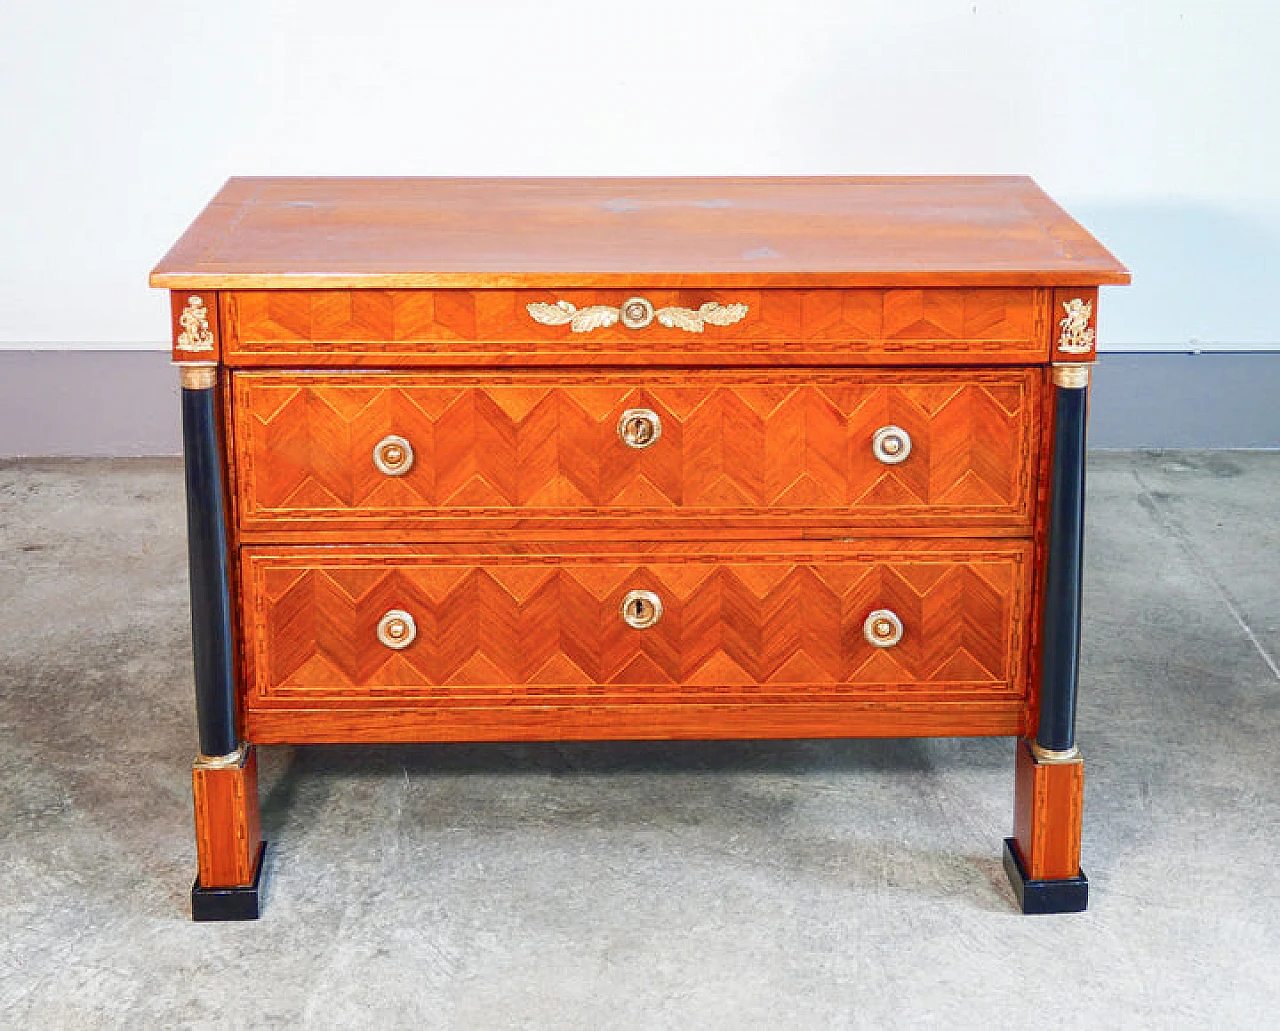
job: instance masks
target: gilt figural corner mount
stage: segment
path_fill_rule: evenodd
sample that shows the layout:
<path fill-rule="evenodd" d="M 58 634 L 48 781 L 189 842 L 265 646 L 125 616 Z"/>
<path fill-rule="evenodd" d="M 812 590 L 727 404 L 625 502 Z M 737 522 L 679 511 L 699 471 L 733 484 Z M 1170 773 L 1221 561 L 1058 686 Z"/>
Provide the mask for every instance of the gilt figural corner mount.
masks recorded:
<path fill-rule="evenodd" d="M 1077 297 L 1063 303 L 1062 307 L 1066 314 L 1059 320 L 1060 333 L 1058 344 L 1058 351 L 1073 354 L 1085 354 L 1091 352 L 1095 345 L 1095 332 L 1090 324 L 1093 313 L 1092 303 Z"/>
<path fill-rule="evenodd" d="M 1024 913 L 1082 910 L 1089 890 L 1080 863 L 1084 765 L 1075 738 L 1081 611 L 1085 422 L 1098 286 L 1128 282 L 1128 271 L 1030 181 L 1021 177 L 696 179 L 231 179 L 152 274 L 170 292 L 173 353 L 181 374 L 198 755 L 193 766 L 198 877 L 190 895 L 196 920 L 257 917 L 265 847 L 258 810 L 257 749 L 280 744 L 1005 735 L 1015 737 L 1013 826 L 1003 860 Z"/>
<path fill-rule="evenodd" d="M 179 319 L 180 329 L 175 345 L 177 349 L 187 352 L 210 352 L 214 350 L 214 338 L 209 323 L 208 312 L 201 296 L 193 294 L 187 298 L 186 305 Z"/>

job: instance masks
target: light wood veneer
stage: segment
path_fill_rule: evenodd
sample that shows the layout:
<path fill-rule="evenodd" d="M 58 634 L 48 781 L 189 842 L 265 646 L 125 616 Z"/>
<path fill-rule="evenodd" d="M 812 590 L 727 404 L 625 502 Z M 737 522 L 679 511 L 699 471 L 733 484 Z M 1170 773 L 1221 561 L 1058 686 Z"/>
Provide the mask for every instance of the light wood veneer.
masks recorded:
<path fill-rule="evenodd" d="M 440 540 L 490 528 L 521 531 L 716 536 L 752 527 L 771 536 L 813 527 L 871 528 L 892 533 L 965 529 L 1026 535 L 1032 526 L 1035 475 L 1041 451 L 1042 370 L 1027 368 L 1002 370 L 797 371 L 683 370 L 580 372 L 338 374 L 237 372 L 232 378 L 239 526 L 247 541 L 262 531 L 376 533 L 401 539 Z M 660 436 L 646 448 L 629 447 L 617 433 L 624 412 L 648 410 L 659 418 Z M 412 457 L 407 472 L 389 475 L 374 463 L 375 448 L 390 435 L 408 441 Z M 910 451 L 902 462 L 887 465 L 874 454 L 875 433 L 893 426 L 909 435 Z"/>

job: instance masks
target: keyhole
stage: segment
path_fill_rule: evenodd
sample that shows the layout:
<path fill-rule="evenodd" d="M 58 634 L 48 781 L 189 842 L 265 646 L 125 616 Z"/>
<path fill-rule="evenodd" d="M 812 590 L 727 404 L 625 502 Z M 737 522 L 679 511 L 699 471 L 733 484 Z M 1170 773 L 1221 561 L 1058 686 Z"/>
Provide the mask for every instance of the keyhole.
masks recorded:
<path fill-rule="evenodd" d="M 626 623 L 637 629 L 645 629 L 657 623 L 662 615 L 662 604 L 658 597 L 647 591 L 631 591 L 623 599 L 618 612 Z"/>
<path fill-rule="evenodd" d="M 619 437 L 627 446 L 635 448 L 646 448 L 656 443 L 662 432 L 661 421 L 656 413 L 646 409 L 631 409 L 622 413 L 617 424 L 617 432 Z"/>

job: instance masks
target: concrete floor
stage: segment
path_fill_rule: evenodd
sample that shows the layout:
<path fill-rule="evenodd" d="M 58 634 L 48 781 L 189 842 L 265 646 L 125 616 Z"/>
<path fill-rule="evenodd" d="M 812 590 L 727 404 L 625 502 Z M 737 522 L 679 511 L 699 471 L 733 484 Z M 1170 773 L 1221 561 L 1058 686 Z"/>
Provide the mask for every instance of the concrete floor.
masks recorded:
<path fill-rule="evenodd" d="M 1092 458 L 1080 740 L 1088 762 L 1084 861 L 1094 894 L 1083 916 L 1020 917 L 1000 867 L 1000 840 L 1010 832 L 1013 752 L 1010 740 L 266 749 L 263 755 L 264 826 L 271 840 L 265 918 L 252 924 L 192 925 L 187 892 L 194 870 L 188 768 L 194 748 L 179 465 L 170 461 L 0 464 L 0 1025 L 25 1028 L 122 1027 L 766 1028 L 1035 1026 L 1275 1028 L 1280 1026 L 1280 521 L 1280 453 L 1098 454 Z"/>

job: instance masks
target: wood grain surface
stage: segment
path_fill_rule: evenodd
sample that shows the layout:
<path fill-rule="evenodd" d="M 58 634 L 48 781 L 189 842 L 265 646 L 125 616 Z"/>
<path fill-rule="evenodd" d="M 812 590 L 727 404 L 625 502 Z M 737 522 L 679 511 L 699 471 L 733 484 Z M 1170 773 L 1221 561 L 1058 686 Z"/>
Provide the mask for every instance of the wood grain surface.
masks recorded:
<path fill-rule="evenodd" d="M 629 365 L 922 364 L 1006 364 L 1047 362 L 1050 358 L 1050 328 L 1052 291 L 1044 289 L 903 289 L 844 290 L 722 289 L 679 290 L 260 290 L 222 294 L 227 363 L 234 366 L 356 365 L 417 365 L 608 364 Z M 618 308 L 631 296 L 641 296 L 659 309 L 672 306 L 696 310 L 705 303 L 744 304 L 748 309 L 743 320 L 727 326 L 706 325 L 700 334 L 654 322 L 636 330 L 619 323 L 582 332 L 538 323 L 527 310 L 528 304 L 567 302 L 580 310 L 602 305 Z"/>
<path fill-rule="evenodd" d="M 637 704 L 700 703 L 826 705 L 838 700 L 949 704 L 964 701 L 1017 703 L 1026 690 L 1026 615 L 1032 546 L 1021 541 L 983 546 L 890 542 L 858 545 L 688 547 L 644 551 L 510 548 L 486 552 L 469 549 L 245 549 L 242 563 L 249 723 L 258 709 L 278 706 L 343 709 L 385 707 L 468 710 L 483 724 L 483 710 L 533 705 L 578 709 Z M 658 623 L 642 630 L 626 625 L 620 610 L 627 593 L 651 590 L 664 606 Z M 417 636 L 406 649 L 392 650 L 377 640 L 377 622 L 390 610 L 407 611 L 417 624 Z M 873 609 L 895 611 L 905 628 L 899 644 L 876 648 L 865 640 L 862 625 Z"/>
<path fill-rule="evenodd" d="M 246 532 L 279 524 L 298 531 L 362 527 L 392 530 L 402 539 L 438 539 L 485 524 L 548 531 L 610 527 L 635 536 L 696 516 L 703 531 L 764 521 L 781 531 L 783 525 L 1002 526 L 1030 531 L 1042 376 L 1039 369 L 1001 371 L 707 372 L 495 373 L 485 376 L 442 373 L 390 374 L 236 373 L 234 381 L 236 475 L 240 525 Z M 657 414 L 662 433 L 648 448 L 629 448 L 617 434 L 623 412 L 640 409 Z M 374 448 L 388 435 L 403 437 L 412 447 L 413 463 L 405 475 L 388 476 L 373 463 Z M 911 452 L 900 464 L 884 464 L 873 454 L 873 435 L 891 425 L 910 434 Z"/>
<path fill-rule="evenodd" d="M 1072 878 L 1079 875 L 1083 808 L 1083 765 L 1082 761 L 1048 764 L 1036 762 L 1026 741 L 1018 741 L 1016 758 L 1014 836 L 1026 875 L 1033 880 Z"/>
<path fill-rule="evenodd" d="M 1053 452 L 1057 394 L 1051 383 L 1051 368 L 1039 370 L 1043 376 L 1040 409 L 1036 417 L 1040 430 L 1040 450 L 1035 459 L 1032 540 L 1034 548 L 1033 577 L 1028 627 L 1029 639 L 1029 689 L 1026 700 L 1025 727 L 1038 727 L 1043 637 L 1043 612 L 1050 525 Z"/>
<path fill-rule="evenodd" d="M 648 701 L 634 704 L 518 705 L 499 707 L 362 707 L 328 708 L 303 705 L 253 709 L 247 713 L 247 728 L 252 739 L 262 744 L 284 744 L 485 741 L 683 740 L 867 737 L 1008 736 L 1026 732 L 1018 700 L 905 701 L 889 698 L 772 704 L 710 701 L 669 704 Z"/>
<path fill-rule="evenodd" d="M 238 767 L 207 769 L 196 766 L 192 773 L 199 882 L 203 888 L 228 887 L 246 885 L 253 882 L 261 839 L 256 752 L 249 746 L 244 764 Z"/>
<path fill-rule="evenodd" d="M 180 289 L 362 287 L 674 287 L 978 285 L 1087 285 L 1128 282 L 1128 271 L 1027 177 L 987 177 L 600 179 L 357 179 L 275 178 L 230 180 L 153 271 L 151 285 Z"/>

